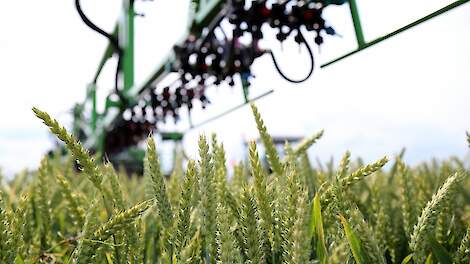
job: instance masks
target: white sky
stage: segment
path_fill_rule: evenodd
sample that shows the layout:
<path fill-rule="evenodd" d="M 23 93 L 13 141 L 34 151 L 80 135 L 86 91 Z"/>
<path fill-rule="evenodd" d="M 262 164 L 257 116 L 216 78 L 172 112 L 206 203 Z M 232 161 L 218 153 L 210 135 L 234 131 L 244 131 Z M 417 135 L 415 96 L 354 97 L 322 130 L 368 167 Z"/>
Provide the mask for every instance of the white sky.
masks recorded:
<path fill-rule="evenodd" d="M 279 77 L 268 56 L 261 58 L 254 64 L 253 71 L 257 77 L 252 86 L 252 95 L 271 89 L 276 92 L 257 103 L 272 135 L 285 136 L 310 134 L 324 127 L 325 135 L 311 153 L 325 160 L 334 155 L 336 160 L 348 149 L 356 156 L 371 160 L 398 152 L 402 147 L 407 147 L 406 161 L 414 163 L 434 157 L 443 158 L 453 155 L 464 157 L 468 152 L 464 133 L 470 127 L 470 5 L 465 5 L 324 69 L 317 68 L 310 80 L 300 85 L 291 85 Z M 72 121 L 67 113 L 75 102 L 83 100 L 86 86 L 92 77 L 107 42 L 83 24 L 74 10 L 73 1 L 54 0 L 44 1 L 0 1 L 0 89 L 1 93 L 0 114 L 0 165 L 8 175 L 25 167 L 36 167 L 42 154 L 50 148 L 52 142 L 46 128 L 29 111 L 33 105 L 47 111 L 67 125 Z M 144 80 L 183 32 L 186 23 L 187 1 L 157 0 L 137 4 L 138 11 L 145 13 L 146 18 L 136 18 L 136 72 L 137 84 Z M 388 1 L 380 0 L 357 0 L 366 37 L 370 40 L 408 23 L 452 2 L 441 0 Z M 243 154 L 242 139 L 257 137 L 253 118 L 245 108 L 188 134 L 184 142 L 189 154 L 194 156 L 197 134 L 204 132 L 217 132 L 228 150 L 229 162 Z M 318 65 L 355 48 L 354 36 L 347 6 L 327 8 L 326 19 L 344 37 L 327 39 L 315 57 Z M 300 77 L 308 68 L 305 50 L 300 53 L 292 42 L 285 43 L 282 51 L 278 43 L 268 40 L 264 44 L 274 50 L 287 74 Z M 121 1 L 104 0 L 98 1 L 82 0 L 85 11 L 97 24 L 111 32 L 118 15 Z M 195 113 L 194 121 L 203 120 L 242 101 L 240 89 L 231 90 L 223 86 L 211 91 L 213 104 L 208 111 Z M 112 87 L 113 63 L 108 63 L 99 84 L 101 99 Z M 273 38 L 273 32 L 267 30 L 265 34 Z M 309 41 L 313 42 L 313 36 L 308 35 Z"/>

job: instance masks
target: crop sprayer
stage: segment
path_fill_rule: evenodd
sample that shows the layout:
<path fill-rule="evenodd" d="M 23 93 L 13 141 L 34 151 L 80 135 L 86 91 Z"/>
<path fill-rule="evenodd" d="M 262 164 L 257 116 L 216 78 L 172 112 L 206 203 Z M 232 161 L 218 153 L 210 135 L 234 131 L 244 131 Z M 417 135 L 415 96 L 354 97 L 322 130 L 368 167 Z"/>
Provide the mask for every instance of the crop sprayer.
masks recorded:
<path fill-rule="evenodd" d="M 87 147 L 100 156 L 106 155 L 112 162 L 115 156 L 131 153 L 129 149 L 136 145 L 150 133 L 155 132 L 161 135 L 162 140 L 181 142 L 184 132 L 170 132 L 159 130 L 159 124 L 165 122 L 169 117 L 176 122 L 180 121 L 181 109 L 185 108 L 190 115 L 196 101 L 204 108 L 213 101 L 207 95 L 207 89 L 225 83 L 233 87 L 237 78 L 240 82 L 244 97 L 244 103 L 200 124 L 194 124 L 190 121 L 190 129 L 219 118 L 250 102 L 270 94 L 272 90 L 253 98 L 249 95 L 250 82 L 254 77 L 251 70 L 254 61 L 261 56 L 270 56 L 275 69 L 282 78 L 291 83 L 302 83 L 312 76 L 315 66 L 312 45 L 320 46 L 324 43 L 325 37 L 338 35 L 333 26 L 323 17 L 323 9 L 348 3 L 358 48 L 319 67 L 328 66 L 448 11 L 470 1 L 466 0 L 456 1 L 428 15 L 390 33 L 370 41 L 365 40 L 358 10 L 356 0 L 288 0 L 282 1 L 250 0 L 207 0 L 191 1 L 189 26 L 180 41 L 176 43 L 162 63 L 158 64 L 155 71 L 140 86 L 134 83 L 134 21 L 136 14 L 134 7 L 134 0 L 123 0 L 121 16 L 112 33 L 106 32 L 90 20 L 81 8 L 80 0 L 75 0 L 76 8 L 82 20 L 87 26 L 107 39 L 109 43 L 87 90 L 85 102 L 74 107 L 74 133 Z M 260 47 L 258 43 L 266 37 L 262 27 L 269 27 L 274 30 L 277 41 L 282 42 L 292 37 L 298 45 L 305 45 L 310 63 L 308 72 L 304 78 L 293 79 L 283 72 L 274 52 Z M 114 56 L 118 59 L 113 90 L 106 98 L 103 112 L 97 113 L 97 82 L 106 62 Z M 163 86 L 159 83 L 171 73 L 176 73 L 178 78 L 169 85 Z M 223 21 L 231 26 L 221 26 Z M 248 37 L 249 42 L 239 40 Z M 142 154 L 134 155 L 140 159 Z"/>

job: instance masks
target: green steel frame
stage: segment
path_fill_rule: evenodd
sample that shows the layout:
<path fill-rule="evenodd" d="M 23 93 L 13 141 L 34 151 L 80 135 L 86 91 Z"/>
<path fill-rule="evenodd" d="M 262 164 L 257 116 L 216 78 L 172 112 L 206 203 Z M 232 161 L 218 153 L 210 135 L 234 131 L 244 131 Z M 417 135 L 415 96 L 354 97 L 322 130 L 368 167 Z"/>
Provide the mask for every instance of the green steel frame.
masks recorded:
<path fill-rule="evenodd" d="M 118 100 L 116 101 L 109 97 L 105 100 L 105 109 L 103 113 L 97 113 L 97 99 L 96 95 L 97 87 L 96 83 L 106 62 L 114 55 L 114 47 L 109 43 L 100 61 L 96 72 L 87 90 L 85 103 L 77 105 L 75 111 L 74 131 L 85 131 L 85 146 L 93 149 L 102 154 L 105 131 L 119 118 L 120 108 L 129 106 Z M 116 24 L 113 35 L 118 36 L 123 50 L 123 62 L 121 75 L 123 79 L 123 87 L 122 91 L 128 104 L 132 105 L 138 100 L 147 87 L 162 80 L 170 71 L 170 65 L 174 57 L 172 51 L 159 63 L 151 75 L 140 85 L 135 85 L 134 80 L 134 19 L 135 15 L 134 0 L 123 0 L 122 16 Z M 390 33 L 369 42 L 365 40 L 358 7 L 355 0 L 349 0 L 349 6 L 356 39 L 358 47 L 354 50 L 322 65 L 321 68 L 329 66 L 398 34 L 466 3 L 470 0 L 458 0 L 428 15 Z M 204 27 L 212 21 L 222 9 L 224 0 L 198 0 L 192 1 L 191 20 L 187 31 L 183 34 L 181 41 L 185 40 L 189 33 L 200 35 Z M 272 93 L 272 90 L 260 96 L 249 100 L 248 95 L 248 87 L 243 85 L 245 103 L 235 107 L 198 125 L 191 125 L 191 129 L 221 117 L 252 101 Z M 81 113 L 87 103 L 91 103 L 91 110 L 89 123 L 83 122 Z M 181 133 L 170 134 L 166 133 L 165 138 L 170 138 L 180 139 Z"/>
<path fill-rule="evenodd" d="M 359 12 L 357 5 L 356 0 L 349 0 L 349 6 L 356 37 L 358 47 L 354 50 L 325 63 L 320 66 L 322 68 L 329 66 L 346 58 L 370 47 L 390 38 L 399 34 L 420 24 L 445 13 L 470 1 L 470 0 L 458 0 L 417 20 L 383 36 L 377 38 L 371 41 L 367 42 L 364 37 Z"/>

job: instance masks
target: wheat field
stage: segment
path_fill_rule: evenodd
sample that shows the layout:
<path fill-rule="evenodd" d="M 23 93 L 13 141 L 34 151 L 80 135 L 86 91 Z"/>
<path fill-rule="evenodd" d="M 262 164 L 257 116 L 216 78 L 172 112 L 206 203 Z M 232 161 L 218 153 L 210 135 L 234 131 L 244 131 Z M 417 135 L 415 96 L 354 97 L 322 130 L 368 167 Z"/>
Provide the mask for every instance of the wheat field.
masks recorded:
<path fill-rule="evenodd" d="M 307 138 L 296 147 L 285 145 L 285 158 L 281 159 L 256 107 L 252 105 L 253 114 L 267 155 L 270 171 L 263 167 L 255 142 L 249 143 L 249 160 L 234 167 L 232 175 L 228 175 L 223 144 L 218 143 L 216 135 L 199 137 L 199 159 L 178 164 L 168 179 L 161 172 L 157 148 L 152 137 L 148 137 L 144 177 L 131 177 L 115 169 L 109 164 L 96 162 L 75 138 L 46 113 L 34 108 L 34 113 L 66 147 L 68 151 L 66 158 L 60 156 L 44 157 L 37 171 L 24 171 L 8 182 L 3 181 L 0 188 L 0 263 L 241 263 L 455 263 L 470 264 L 470 185 L 468 167 L 465 162 L 457 158 L 426 163 L 411 167 L 402 162 L 401 155 L 394 157 L 380 157 L 373 163 L 365 164 L 360 160 L 352 161 L 349 152 L 345 153 L 337 169 L 331 164 L 311 165 L 306 151 L 323 135 L 323 130 Z M 387 170 L 382 168 L 387 163 L 391 164 Z M 74 169 L 77 162 L 80 170 Z"/>

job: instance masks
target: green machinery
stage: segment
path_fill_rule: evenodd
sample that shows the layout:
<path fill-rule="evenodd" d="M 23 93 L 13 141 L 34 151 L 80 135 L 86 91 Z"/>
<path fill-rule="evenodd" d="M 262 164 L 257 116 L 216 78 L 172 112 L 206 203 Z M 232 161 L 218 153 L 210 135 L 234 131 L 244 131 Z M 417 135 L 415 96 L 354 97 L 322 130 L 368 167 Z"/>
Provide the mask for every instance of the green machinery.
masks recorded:
<path fill-rule="evenodd" d="M 170 51 L 167 57 L 157 64 L 152 74 L 140 85 L 135 85 L 134 74 L 134 19 L 136 15 L 134 8 L 134 0 L 122 0 L 122 17 L 116 24 L 112 36 L 119 39 L 119 43 L 122 53 L 122 64 L 119 71 L 122 78 L 121 91 L 121 96 L 117 98 L 110 96 L 106 97 L 104 112 L 97 112 L 97 100 L 103 100 L 97 97 L 97 81 L 106 63 L 116 53 L 116 48 L 110 40 L 96 71 L 87 89 L 85 101 L 74 108 L 74 132 L 84 143 L 86 147 L 95 151 L 100 154 L 104 154 L 104 141 L 107 131 L 122 118 L 122 111 L 136 104 L 146 89 L 162 80 L 171 71 L 170 66 L 175 58 L 174 51 Z M 356 0 L 330 0 L 318 1 L 313 0 L 310 2 L 321 2 L 326 5 L 331 4 L 342 4 L 349 1 L 349 8 L 357 42 L 357 48 L 350 52 L 322 65 L 321 68 L 329 66 L 413 27 L 455 8 L 468 2 L 470 0 L 458 0 L 428 15 L 390 33 L 371 41 L 366 41 L 363 33 L 362 22 L 357 5 Z M 191 2 L 191 20 L 187 31 L 182 39 L 186 38 L 190 34 L 200 36 L 207 27 L 216 19 L 218 14 L 224 7 L 225 0 L 196 0 Z M 178 132 L 167 133 L 160 132 L 163 139 L 181 141 L 184 133 Z M 226 114 L 242 106 L 240 105 L 204 122 L 209 122 Z M 256 98 L 249 99 L 245 92 L 245 104 L 273 92 L 271 91 Z"/>
<path fill-rule="evenodd" d="M 108 96 L 105 100 L 105 107 L 104 112 L 100 113 L 97 110 L 97 81 L 107 61 L 112 58 L 116 48 L 109 42 L 100 61 L 95 74 L 90 84 L 88 85 L 84 102 L 74 107 L 74 120 L 73 129 L 80 139 L 84 141 L 85 146 L 98 152 L 103 154 L 103 145 L 106 128 L 111 126 L 120 116 L 121 110 L 126 108 L 135 103 L 143 91 L 153 83 L 164 78 L 169 72 L 169 65 L 171 62 L 172 54 L 170 54 L 159 63 L 154 71 L 142 85 L 135 85 L 134 74 L 134 21 L 136 14 L 134 8 L 134 0 L 123 0 L 122 14 L 121 19 L 117 22 L 112 35 L 120 38 L 121 47 L 123 51 L 121 74 L 123 81 L 122 91 L 125 101 L 120 98 L 112 98 Z M 186 34 L 193 32 L 201 34 L 203 29 L 219 11 L 224 1 L 220 0 L 203 0 L 199 1 L 195 1 L 192 7 L 194 14 L 190 29 Z M 182 133 L 164 133 L 161 138 L 178 141 L 182 139 Z M 89 112 L 89 117 L 85 119 L 83 113 L 86 108 Z"/>

